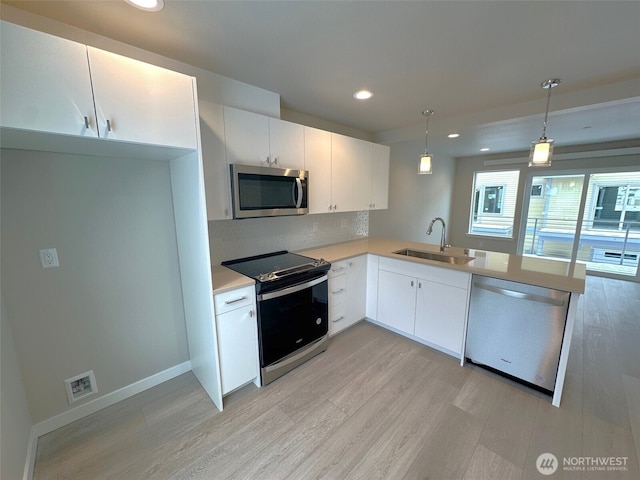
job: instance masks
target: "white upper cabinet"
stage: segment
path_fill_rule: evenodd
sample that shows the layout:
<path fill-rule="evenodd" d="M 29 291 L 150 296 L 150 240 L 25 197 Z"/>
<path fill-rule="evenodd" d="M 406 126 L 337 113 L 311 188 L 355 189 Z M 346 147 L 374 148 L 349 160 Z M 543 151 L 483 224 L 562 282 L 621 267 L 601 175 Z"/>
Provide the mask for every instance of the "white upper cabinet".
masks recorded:
<path fill-rule="evenodd" d="M 221 105 L 200 100 L 199 106 L 202 155 L 207 213 L 207 220 L 222 220 L 231 218 L 230 174 L 226 159 L 224 139 L 224 120 L 223 109 Z"/>
<path fill-rule="evenodd" d="M 185 75 L 2 21 L 1 90 L 2 113 L 0 122 L 2 127 L 56 134 L 102 138 L 144 144 L 193 149 L 198 149 L 196 97 L 193 78 Z"/>
<path fill-rule="evenodd" d="M 224 116 L 225 138 L 228 164 L 244 164 L 296 169 L 304 169 L 304 141 L 303 126 L 266 116 L 229 107 L 224 107 Z"/>
<path fill-rule="evenodd" d="M 0 123 L 2 127 L 48 132 L 56 134 L 97 137 L 94 105 L 86 49 L 84 45 L 2 21 L 0 29 L 1 38 L 0 73 Z"/>
<path fill-rule="evenodd" d="M 305 169 L 309 171 L 309 214 L 324 213 L 332 212 L 332 185 L 331 138 L 332 136 L 330 132 L 309 127 L 304 127 Z"/>
<path fill-rule="evenodd" d="M 224 107 L 224 130 L 227 164 L 243 164 L 268 166 L 270 161 L 269 140 L 269 130 L 268 117 L 251 112 L 244 111 L 229 107 Z"/>
<path fill-rule="evenodd" d="M 370 179 L 371 175 L 371 169 L 372 143 L 338 134 L 332 134 L 332 198 L 333 210 L 338 212 L 357 211 L 369 210 L 371 189 Z"/>
<path fill-rule="evenodd" d="M 378 144 L 372 144 L 372 156 L 370 209 L 388 209 L 389 178 L 390 154 L 390 147 Z"/>
<path fill-rule="evenodd" d="M 172 71 L 108 52 L 88 47 L 88 55 L 91 72 L 99 134 L 102 138 L 139 143 L 170 146 L 194 149 L 198 147 L 196 128 L 193 81 L 191 77 Z"/>
<path fill-rule="evenodd" d="M 298 124 L 273 118 L 269 118 L 269 138 L 271 165 L 277 167 L 299 170 L 303 170 L 305 164 L 304 153 L 304 127 Z"/>

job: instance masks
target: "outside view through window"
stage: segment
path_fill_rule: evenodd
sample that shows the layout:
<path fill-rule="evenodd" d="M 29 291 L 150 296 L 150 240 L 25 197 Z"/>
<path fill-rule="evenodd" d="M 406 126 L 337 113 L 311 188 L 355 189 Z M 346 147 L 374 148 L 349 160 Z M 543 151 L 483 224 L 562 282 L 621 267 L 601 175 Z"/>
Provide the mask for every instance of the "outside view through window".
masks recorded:
<path fill-rule="evenodd" d="M 628 276 L 636 276 L 640 254 L 640 171 L 634 172 L 582 173 L 560 175 L 542 175 L 533 177 L 528 200 L 524 202 L 526 225 L 522 228 L 518 239 L 521 251 L 524 255 L 582 261 L 586 263 L 589 271 Z M 513 238 L 513 227 L 519 176 L 518 170 L 477 172 L 475 176 L 469 227 L 469 234 L 509 238 Z"/>

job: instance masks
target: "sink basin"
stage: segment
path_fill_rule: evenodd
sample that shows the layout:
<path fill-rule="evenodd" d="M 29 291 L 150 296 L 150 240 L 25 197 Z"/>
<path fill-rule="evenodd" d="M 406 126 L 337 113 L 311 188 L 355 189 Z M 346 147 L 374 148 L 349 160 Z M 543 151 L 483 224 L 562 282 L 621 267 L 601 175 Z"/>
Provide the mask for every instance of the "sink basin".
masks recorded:
<path fill-rule="evenodd" d="M 437 261 L 450 264 L 459 265 L 463 265 L 474 259 L 476 257 L 464 256 L 458 256 L 441 253 L 420 251 L 406 248 L 392 253 L 405 256 Z"/>

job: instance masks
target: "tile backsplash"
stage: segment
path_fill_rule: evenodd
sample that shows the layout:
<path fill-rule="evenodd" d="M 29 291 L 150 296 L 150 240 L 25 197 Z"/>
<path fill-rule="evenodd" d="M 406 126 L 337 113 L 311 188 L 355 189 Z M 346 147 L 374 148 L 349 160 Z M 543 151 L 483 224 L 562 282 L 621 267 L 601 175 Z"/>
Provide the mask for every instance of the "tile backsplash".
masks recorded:
<path fill-rule="evenodd" d="M 369 211 L 357 212 L 335 213 L 285 217 L 277 217 L 250 219 L 212 221 L 208 222 L 210 244 L 211 264 L 215 265 L 227 260 L 261 254 L 281 250 L 293 251 L 351 240 L 368 236 L 369 228 Z"/>

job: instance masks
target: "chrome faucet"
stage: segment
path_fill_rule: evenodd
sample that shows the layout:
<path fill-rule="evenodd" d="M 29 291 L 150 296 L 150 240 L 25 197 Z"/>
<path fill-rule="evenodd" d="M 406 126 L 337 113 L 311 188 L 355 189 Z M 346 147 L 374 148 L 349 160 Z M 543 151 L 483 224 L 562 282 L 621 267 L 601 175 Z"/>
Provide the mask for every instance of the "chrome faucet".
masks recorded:
<path fill-rule="evenodd" d="M 442 224 L 442 231 L 440 245 L 440 252 L 444 254 L 446 248 L 451 246 L 446 244 L 446 225 L 444 220 L 440 217 L 436 217 L 429 223 L 428 228 L 426 234 L 431 235 L 433 228 L 433 226 L 436 221 L 440 221 Z"/>

